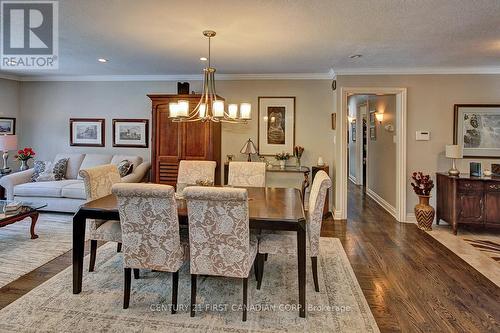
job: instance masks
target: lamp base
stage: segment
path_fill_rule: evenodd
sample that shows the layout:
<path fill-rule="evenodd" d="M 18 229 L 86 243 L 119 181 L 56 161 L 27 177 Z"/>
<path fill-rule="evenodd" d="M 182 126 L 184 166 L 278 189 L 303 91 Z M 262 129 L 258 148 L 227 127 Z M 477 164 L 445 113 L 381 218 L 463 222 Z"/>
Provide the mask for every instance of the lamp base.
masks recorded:
<path fill-rule="evenodd" d="M 11 168 L 7 167 L 8 168 L 4 168 L 0 169 L 0 174 L 4 175 L 7 174 L 11 173 Z"/>
<path fill-rule="evenodd" d="M 449 175 L 452 176 L 459 176 L 460 172 L 459 170 L 455 168 L 451 168 L 448 172 Z"/>

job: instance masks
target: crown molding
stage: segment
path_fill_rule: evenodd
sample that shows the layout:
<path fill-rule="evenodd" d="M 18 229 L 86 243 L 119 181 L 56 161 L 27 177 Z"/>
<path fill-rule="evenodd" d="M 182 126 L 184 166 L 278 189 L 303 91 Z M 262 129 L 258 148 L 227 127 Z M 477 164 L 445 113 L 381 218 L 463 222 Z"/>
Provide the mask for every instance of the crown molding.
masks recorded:
<path fill-rule="evenodd" d="M 435 75 L 444 74 L 448 75 L 457 74 L 500 74 L 500 67 L 445 67 L 441 68 L 425 67 L 417 67 L 413 68 L 374 68 L 344 69 L 334 71 L 336 75 L 428 75 L 437 74 Z"/>
<path fill-rule="evenodd" d="M 3 79 L 16 81 L 20 81 L 20 77 L 15 75 L 4 74 L 0 73 L 0 79 Z"/>

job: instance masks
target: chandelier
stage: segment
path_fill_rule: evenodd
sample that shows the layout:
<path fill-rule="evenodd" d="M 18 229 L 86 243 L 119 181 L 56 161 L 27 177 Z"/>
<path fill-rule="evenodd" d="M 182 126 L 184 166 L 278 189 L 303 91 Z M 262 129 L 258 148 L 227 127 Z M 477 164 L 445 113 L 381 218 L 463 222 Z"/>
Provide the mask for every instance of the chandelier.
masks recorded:
<path fill-rule="evenodd" d="M 193 110 L 189 112 L 189 102 L 186 100 L 179 100 L 176 102 L 169 103 L 169 114 L 173 122 L 184 122 L 207 121 L 233 123 L 244 123 L 251 118 L 251 103 L 241 103 L 238 109 L 238 104 L 229 104 L 226 113 L 224 101 L 217 98 L 215 86 L 215 75 L 216 69 L 211 66 L 211 38 L 215 36 L 217 32 L 210 30 L 205 30 L 202 34 L 208 38 L 208 64 L 204 70 L 203 90 L 199 102 Z"/>

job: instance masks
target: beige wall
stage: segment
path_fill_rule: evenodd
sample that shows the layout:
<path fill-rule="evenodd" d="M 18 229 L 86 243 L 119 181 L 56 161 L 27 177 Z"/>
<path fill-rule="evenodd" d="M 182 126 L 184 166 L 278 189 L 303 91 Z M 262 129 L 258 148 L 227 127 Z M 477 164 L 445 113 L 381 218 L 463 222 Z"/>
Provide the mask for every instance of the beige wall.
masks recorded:
<path fill-rule="evenodd" d="M 22 82 L 21 87 L 21 120 L 23 131 L 21 142 L 26 145 L 33 145 L 38 152 L 41 159 L 52 159 L 56 153 L 63 151 L 80 151 L 84 152 L 138 154 L 149 160 L 150 149 L 112 148 L 112 118 L 150 118 L 150 101 L 145 94 L 152 93 L 176 93 L 176 82 Z M 237 103 L 247 101 L 252 103 L 252 119 L 247 125 L 231 124 L 224 124 L 222 135 L 222 157 L 224 161 L 227 154 L 234 154 L 238 161 L 246 158 L 238 152 L 249 137 L 257 144 L 257 130 L 258 96 L 296 96 L 296 144 L 306 147 L 301 164 L 308 166 L 314 165 L 320 155 L 329 165 L 333 165 L 335 131 L 331 129 L 331 113 L 333 113 L 335 96 L 331 89 L 331 80 L 244 80 L 242 81 L 217 81 L 217 92 L 229 102 Z M 70 147 L 68 121 L 72 117 L 97 117 L 106 119 L 106 147 L 100 148 Z M 273 174 L 268 177 L 268 183 L 272 186 L 299 186 L 303 177 L 299 174 L 287 175 Z M 190 89 L 200 91 L 200 82 L 192 82 Z M 295 160 L 288 162 L 294 164 Z"/>
<path fill-rule="evenodd" d="M 407 192 L 407 213 L 412 212 L 417 200 L 409 184 L 409 178 L 412 171 L 420 170 L 433 175 L 437 171 L 444 171 L 448 170 L 450 163 L 444 156 L 444 146 L 453 142 L 453 105 L 460 103 L 487 103 L 500 104 L 500 75 L 351 75 L 337 76 L 337 87 L 404 87 L 408 90 L 407 113 L 407 177 L 408 181 Z M 431 132 L 431 141 L 415 141 L 415 134 L 416 130 L 427 130 Z M 469 160 L 463 160 L 458 163 L 459 170 L 467 173 Z M 499 162 L 499 160 L 482 160 L 488 168 L 492 162 Z M 341 99 L 337 97 L 336 108 L 340 110 Z M 341 133 L 337 130 L 337 143 L 341 138 Z M 339 154 L 340 144 L 335 154 Z M 340 95 L 340 88 L 336 91 Z M 334 205 L 339 209 L 339 204 Z M 339 191 L 339 185 L 335 190 Z"/>
<path fill-rule="evenodd" d="M 0 79 L 0 117 L 12 117 L 17 118 L 19 113 L 19 83 L 16 81 L 8 80 L 4 79 Z M 11 168 L 16 168 L 18 164 L 14 159 L 15 154 L 11 151 L 9 158 L 8 163 Z M 18 120 L 16 126 L 16 134 L 20 134 L 20 125 Z"/>

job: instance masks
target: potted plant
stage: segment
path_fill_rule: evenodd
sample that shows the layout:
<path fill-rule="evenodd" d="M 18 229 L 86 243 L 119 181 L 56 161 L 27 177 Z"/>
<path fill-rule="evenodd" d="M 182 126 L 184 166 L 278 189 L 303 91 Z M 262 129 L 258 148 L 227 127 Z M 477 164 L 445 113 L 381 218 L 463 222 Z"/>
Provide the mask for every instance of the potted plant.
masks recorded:
<path fill-rule="evenodd" d="M 280 169 L 285 169 L 286 163 L 286 161 L 290 158 L 290 154 L 289 153 L 281 152 L 282 153 L 277 153 L 275 156 L 276 160 L 278 160 L 280 165 Z"/>
<path fill-rule="evenodd" d="M 425 175 L 421 172 L 414 172 L 412 175 L 412 180 L 411 184 L 415 193 L 419 196 L 419 203 L 415 206 L 414 210 L 417 221 L 418 228 L 424 230 L 432 230 L 432 225 L 435 215 L 435 211 L 433 207 L 429 205 L 430 193 L 434 186 L 433 180 L 431 179 L 430 175 Z"/>
<path fill-rule="evenodd" d="M 25 147 L 24 149 L 20 150 L 18 150 L 17 154 L 15 157 L 16 159 L 21 161 L 21 165 L 19 169 L 21 171 L 23 171 L 29 169 L 27 162 L 29 159 L 34 158 L 35 154 L 35 153 L 31 147 Z"/>
<path fill-rule="evenodd" d="M 300 169 L 301 167 L 301 157 L 304 151 L 304 147 L 300 146 L 295 146 L 293 151 L 295 156 L 297 160 L 297 168 Z"/>

